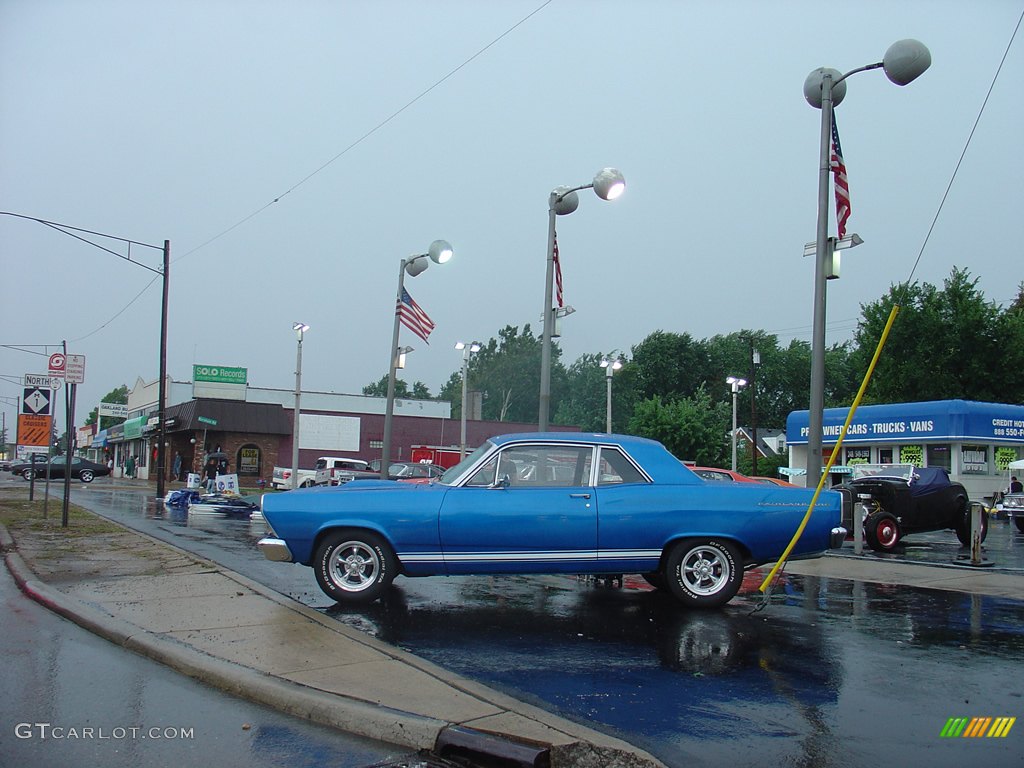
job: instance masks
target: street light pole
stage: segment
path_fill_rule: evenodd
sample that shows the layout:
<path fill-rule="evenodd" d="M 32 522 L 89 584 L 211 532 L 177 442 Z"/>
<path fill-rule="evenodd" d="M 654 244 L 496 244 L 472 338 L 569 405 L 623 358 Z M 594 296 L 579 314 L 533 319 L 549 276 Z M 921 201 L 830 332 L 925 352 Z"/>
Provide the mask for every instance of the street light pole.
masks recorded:
<path fill-rule="evenodd" d="M 606 383 L 606 433 L 612 434 L 612 380 L 614 371 L 618 370 L 622 368 L 622 363 L 620 359 L 601 359 L 600 366 L 605 369 Z"/>
<path fill-rule="evenodd" d="M 465 343 L 460 341 L 455 344 L 456 350 L 462 350 L 463 354 L 461 375 L 462 379 L 460 444 L 460 460 L 465 458 L 467 450 L 467 411 L 468 389 L 468 367 L 470 356 L 482 349 L 478 342 Z"/>
<path fill-rule="evenodd" d="M 90 230 L 13 212 L 0 211 L 0 215 L 5 215 L 37 222 L 157 274 L 162 278 L 161 326 L 160 333 L 158 401 L 157 462 L 157 497 L 162 499 L 165 495 L 166 437 L 166 382 L 170 240 L 165 240 L 162 247 L 109 234 Z M 131 252 L 132 245 L 162 251 L 162 269 L 153 268 L 133 259 Z M 126 254 L 120 253 L 90 240 L 86 235 L 104 238 L 124 243 L 126 247 Z M 69 423 L 68 428 L 73 429 L 74 425 Z"/>
<path fill-rule="evenodd" d="M 300 422 L 301 377 L 302 365 L 302 347 L 304 332 L 308 331 L 310 326 L 301 322 L 294 322 L 293 328 L 297 336 L 297 350 L 295 380 L 295 391 L 294 395 L 295 401 L 293 419 L 292 454 L 292 466 L 291 487 L 295 490 L 298 486 Z"/>
<path fill-rule="evenodd" d="M 579 203 L 577 191 L 591 187 L 602 200 L 613 200 L 619 197 L 625 189 L 624 177 L 616 168 L 604 168 L 596 174 L 591 183 L 570 188 L 562 186 L 556 188 L 549 194 L 548 228 L 542 338 L 538 429 L 543 432 L 547 430 L 549 425 L 551 392 L 550 387 L 553 327 L 557 308 L 553 306 L 553 288 L 555 267 L 554 252 L 556 233 L 555 221 L 557 215 L 567 215 L 575 211 Z"/>
<path fill-rule="evenodd" d="M 731 443 L 732 454 L 731 467 L 732 471 L 737 471 L 737 397 L 739 389 L 748 383 L 745 379 L 730 376 L 725 380 L 731 386 L 732 400 L 732 420 Z"/>
<path fill-rule="evenodd" d="M 401 260 L 400 265 L 393 324 L 388 373 L 388 381 L 381 456 L 381 479 L 387 480 L 391 458 L 393 419 L 396 379 L 396 370 L 398 365 L 400 321 L 399 306 L 403 303 L 404 279 L 406 272 L 413 278 L 426 270 L 431 261 L 440 265 L 449 261 L 453 253 L 452 246 L 444 240 L 435 240 L 431 244 L 427 253 L 412 256 Z"/>
<path fill-rule="evenodd" d="M 899 40 L 887 50 L 883 61 L 863 66 L 843 74 L 834 69 L 820 68 L 812 71 L 805 81 L 803 89 L 805 98 L 811 106 L 821 109 L 814 286 L 812 329 L 812 349 L 806 477 L 808 485 L 817 485 L 822 475 L 822 434 L 825 378 L 825 346 L 826 282 L 836 244 L 828 237 L 828 197 L 833 107 L 839 105 L 845 96 L 847 78 L 858 72 L 882 68 L 891 82 L 901 86 L 913 81 L 931 65 L 929 50 L 917 40 Z"/>

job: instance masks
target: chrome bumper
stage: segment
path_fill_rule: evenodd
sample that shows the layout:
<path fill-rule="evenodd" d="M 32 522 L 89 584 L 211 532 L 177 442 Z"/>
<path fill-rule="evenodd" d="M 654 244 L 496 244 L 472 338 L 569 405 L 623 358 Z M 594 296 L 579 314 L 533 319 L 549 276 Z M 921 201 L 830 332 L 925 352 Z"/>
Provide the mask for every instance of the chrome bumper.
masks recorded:
<path fill-rule="evenodd" d="M 848 533 L 847 528 L 841 526 L 831 529 L 829 549 L 837 549 L 842 547 Z"/>
<path fill-rule="evenodd" d="M 278 562 L 292 562 L 292 555 L 284 540 L 278 538 L 268 537 L 258 541 L 257 545 L 267 560 Z"/>

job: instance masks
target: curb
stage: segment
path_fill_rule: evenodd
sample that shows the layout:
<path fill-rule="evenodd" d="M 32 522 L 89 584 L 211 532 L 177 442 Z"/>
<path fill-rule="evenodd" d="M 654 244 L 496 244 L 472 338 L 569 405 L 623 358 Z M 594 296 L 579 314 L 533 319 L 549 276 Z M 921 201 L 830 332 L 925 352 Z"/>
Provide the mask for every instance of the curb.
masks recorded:
<path fill-rule="evenodd" d="M 357 642 L 418 669 L 457 690 L 540 723 L 558 723 L 550 726 L 570 739 L 564 743 L 538 744 L 412 713 L 283 680 L 227 660 L 217 658 L 172 639 L 160 637 L 95 608 L 38 580 L 20 553 L 8 529 L 0 523 L 0 551 L 19 588 L 31 599 L 104 639 L 163 664 L 180 673 L 235 695 L 319 724 L 403 748 L 439 752 L 443 756 L 478 757 L 488 765 L 515 766 L 543 765 L 561 768 L 603 768 L 612 764 L 621 768 L 664 768 L 664 764 L 643 750 L 617 738 L 564 719 L 468 679 L 461 678 L 432 663 L 332 621 L 307 606 L 191 552 L 129 528 L 124 529 L 157 545 L 180 552 L 211 567 L 246 588 L 338 633 L 350 642 Z"/>

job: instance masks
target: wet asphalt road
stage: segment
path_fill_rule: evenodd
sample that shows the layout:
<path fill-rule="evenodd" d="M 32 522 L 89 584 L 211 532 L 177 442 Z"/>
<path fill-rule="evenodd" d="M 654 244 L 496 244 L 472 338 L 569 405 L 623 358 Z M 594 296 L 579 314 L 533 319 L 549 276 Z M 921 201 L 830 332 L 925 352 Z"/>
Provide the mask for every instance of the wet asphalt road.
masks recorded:
<path fill-rule="evenodd" d="M 972 763 L 989 766 L 1024 765 L 1024 727 L 1019 724 L 1005 739 L 942 739 L 938 736 L 949 717 L 1024 716 L 1024 601 L 810 577 L 786 576 L 769 608 L 755 614 L 756 598 L 742 596 L 719 612 L 689 612 L 630 579 L 622 590 L 564 577 L 470 577 L 397 580 L 389 599 L 357 610 L 335 607 L 320 593 L 308 568 L 265 562 L 253 545 L 266 529 L 261 522 L 172 512 L 144 499 L 143 492 L 97 483 L 73 490 L 75 502 L 216 561 L 367 632 L 457 672 L 640 745 L 672 766 L 748 764 L 863 766 L 926 764 L 937 768 Z M 948 564 L 964 552 L 951 532 L 913 536 L 914 545 L 891 557 Z M 991 525 L 985 556 L 1014 568 L 1024 567 L 1024 537 L 1004 521 Z M 754 592 L 761 578 L 749 573 L 744 591 Z"/>

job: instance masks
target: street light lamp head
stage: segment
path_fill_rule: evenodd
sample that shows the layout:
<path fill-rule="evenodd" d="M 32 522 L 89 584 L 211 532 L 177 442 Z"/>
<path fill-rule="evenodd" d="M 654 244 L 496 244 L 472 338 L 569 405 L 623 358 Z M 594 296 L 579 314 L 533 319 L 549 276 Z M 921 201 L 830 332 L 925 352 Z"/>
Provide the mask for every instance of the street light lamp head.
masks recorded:
<path fill-rule="evenodd" d="M 734 391 L 739 388 L 743 387 L 748 383 L 745 379 L 737 377 L 732 376 L 728 376 L 726 380 L 728 384 L 732 385 Z"/>
<path fill-rule="evenodd" d="M 310 325 L 300 322 L 294 322 L 293 325 L 293 330 L 303 333 L 310 329 Z"/>
<path fill-rule="evenodd" d="M 914 80 L 930 67 L 931 61 L 930 50 L 922 43 L 913 39 L 905 39 L 893 43 L 886 52 L 883 59 L 884 72 L 890 81 L 900 86 L 904 86 Z"/>
<path fill-rule="evenodd" d="M 552 207 L 556 215 L 567 215 L 572 213 L 578 208 L 579 202 L 579 197 L 575 191 L 566 186 L 558 186 L 553 191 L 553 198 Z"/>
<path fill-rule="evenodd" d="M 625 186 L 625 182 L 623 174 L 617 169 L 613 168 L 604 168 L 595 175 L 593 183 L 593 187 L 597 195 L 604 200 L 613 200 L 618 198 L 624 192 Z"/>
<path fill-rule="evenodd" d="M 453 254 L 453 248 L 447 241 L 439 239 L 432 242 L 428 251 L 429 258 L 436 263 L 443 264 L 450 260 Z"/>
<path fill-rule="evenodd" d="M 831 77 L 833 85 L 832 90 L 832 105 L 836 106 L 842 102 L 846 94 L 846 81 L 836 82 L 843 76 L 839 71 L 831 68 L 819 68 L 812 71 L 805 80 L 803 87 L 804 98 L 813 108 L 822 109 L 822 86 L 824 74 L 828 73 Z"/>
<path fill-rule="evenodd" d="M 469 352 L 474 354 L 481 350 L 481 345 L 477 342 L 466 343 L 461 341 L 457 341 L 455 345 L 455 349 L 460 350 L 464 350 L 468 348 Z"/>

